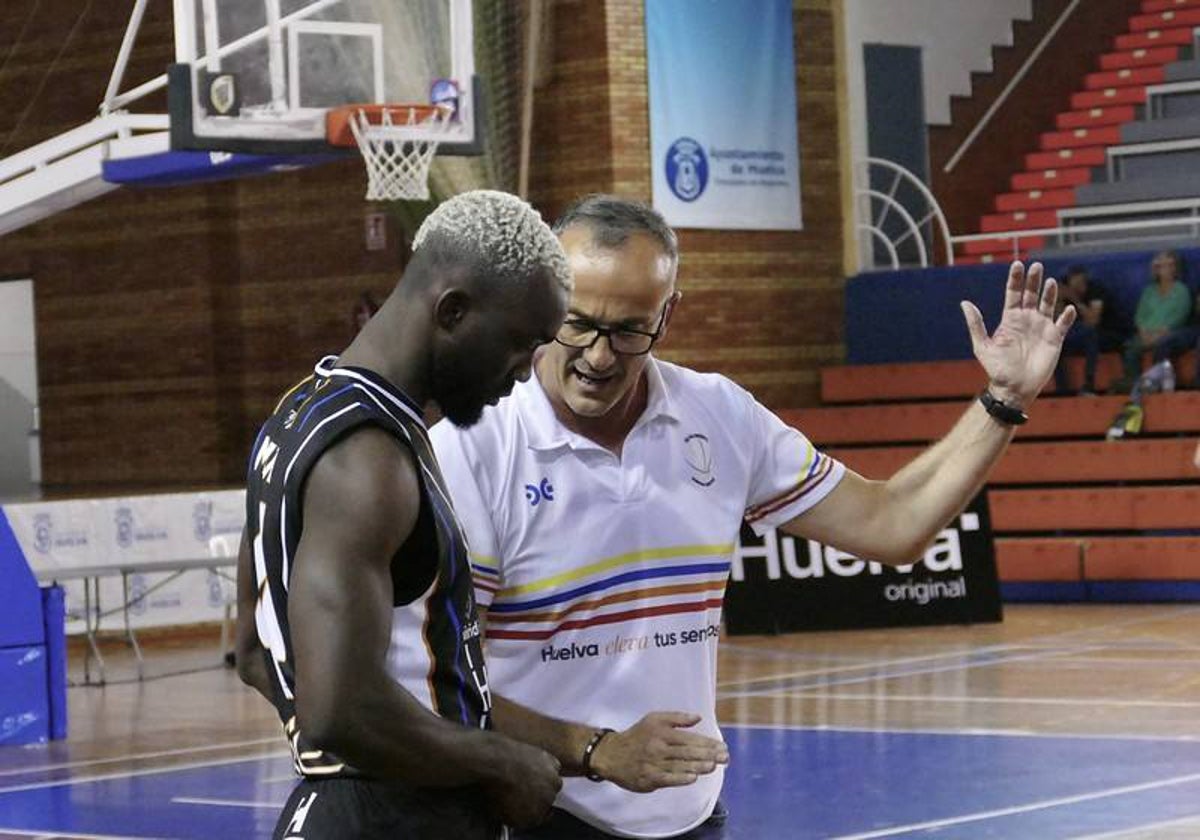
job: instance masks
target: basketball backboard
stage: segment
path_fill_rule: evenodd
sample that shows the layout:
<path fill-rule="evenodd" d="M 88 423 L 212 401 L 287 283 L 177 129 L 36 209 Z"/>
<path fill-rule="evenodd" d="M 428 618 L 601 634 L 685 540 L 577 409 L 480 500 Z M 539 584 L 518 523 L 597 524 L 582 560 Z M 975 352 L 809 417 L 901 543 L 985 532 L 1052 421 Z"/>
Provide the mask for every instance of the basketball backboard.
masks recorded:
<path fill-rule="evenodd" d="M 475 75 L 471 0 L 175 0 L 176 64 L 169 70 L 171 148 L 275 155 L 327 153 L 325 116 L 331 108 L 356 103 L 453 103 L 455 110 L 449 129 L 441 136 L 437 154 L 479 154 L 478 85 Z"/>

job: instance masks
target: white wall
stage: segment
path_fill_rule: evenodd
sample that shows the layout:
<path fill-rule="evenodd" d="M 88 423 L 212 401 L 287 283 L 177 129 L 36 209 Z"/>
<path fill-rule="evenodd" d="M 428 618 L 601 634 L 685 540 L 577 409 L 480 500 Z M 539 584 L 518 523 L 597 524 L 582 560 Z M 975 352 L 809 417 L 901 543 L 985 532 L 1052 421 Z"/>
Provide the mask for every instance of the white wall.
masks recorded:
<path fill-rule="evenodd" d="M 32 494 L 31 479 L 37 480 L 41 464 L 32 463 L 33 459 L 41 460 L 38 452 L 31 453 L 29 431 L 34 426 L 37 397 L 36 349 L 35 344 L 33 286 L 31 280 L 0 281 L 0 497 L 23 498 Z"/>

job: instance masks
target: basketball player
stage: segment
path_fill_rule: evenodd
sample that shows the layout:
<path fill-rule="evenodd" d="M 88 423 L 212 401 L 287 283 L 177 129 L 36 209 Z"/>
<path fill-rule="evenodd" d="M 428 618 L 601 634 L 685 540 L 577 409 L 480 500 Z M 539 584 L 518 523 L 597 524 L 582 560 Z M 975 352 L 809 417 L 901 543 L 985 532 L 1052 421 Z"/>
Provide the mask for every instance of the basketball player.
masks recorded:
<path fill-rule="evenodd" d="M 544 818 L 561 784 L 558 762 L 546 752 L 491 731 L 491 706 L 464 540 L 427 436 L 421 409 L 431 399 L 452 423 L 467 425 L 529 375 L 533 350 L 552 339 L 562 320 L 571 280 L 560 244 L 535 210 L 512 195 L 481 190 L 449 199 L 418 230 L 410 263 L 397 287 L 342 355 L 321 360 L 313 374 L 285 395 L 258 435 L 249 465 L 246 532 L 239 561 L 238 665 L 244 680 L 271 699 L 283 721 L 301 779 L 280 816 L 274 836 L 296 840 L 496 838 L 501 823 L 526 827 Z"/>
<path fill-rule="evenodd" d="M 575 280 L 567 320 L 535 362 L 535 375 L 468 430 L 441 423 L 432 430 L 434 445 L 472 546 L 477 595 L 488 614 L 485 632 L 498 728 L 553 751 L 563 767 L 587 778 L 566 779 L 551 821 L 521 837 L 570 840 L 622 837 L 719 838 L 724 812 L 718 801 L 726 757 L 716 719 L 716 655 L 724 586 L 743 519 L 761 533 L 771 526 L 889 564 L 910 563 L 976 492 L 1054 368 L 1074 307 L 1054 321 L 1055 283 L 1017 263 L 1010 269 L 1003 320 L 990 338 L 974 305 L 962 305 L 975 351 L 991 382 L 947 436 L 886 482 L 866 480 L 820 452 L 732 381 L 657 360 L 649 352 L 666 334 L 681 294 L 675 288 L 678 254 L 675 234 L 654 210 L 617 198 L 593 195 L 569 210 L 556 226 Z"/>

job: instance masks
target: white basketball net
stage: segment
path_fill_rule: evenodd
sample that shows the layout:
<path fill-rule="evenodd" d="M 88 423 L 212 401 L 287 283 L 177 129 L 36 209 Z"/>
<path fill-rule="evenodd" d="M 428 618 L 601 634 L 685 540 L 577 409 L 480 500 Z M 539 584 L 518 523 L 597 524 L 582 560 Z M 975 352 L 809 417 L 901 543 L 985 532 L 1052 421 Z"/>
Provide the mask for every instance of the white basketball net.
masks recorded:
<path fill-rule="evenodd" d="M 367 200 L 383 201 L 394 200 L 425 200 L 429 198 L 428 173 L 440 139 L 450 125 L 451 108 L 439 108 L 428 114 L 413 108 L 384 108 L 379 125 L 371 123 L 366 113 L 360 109 L 351 116 L 350 125 L 364 159 L 368 175 Z"/>

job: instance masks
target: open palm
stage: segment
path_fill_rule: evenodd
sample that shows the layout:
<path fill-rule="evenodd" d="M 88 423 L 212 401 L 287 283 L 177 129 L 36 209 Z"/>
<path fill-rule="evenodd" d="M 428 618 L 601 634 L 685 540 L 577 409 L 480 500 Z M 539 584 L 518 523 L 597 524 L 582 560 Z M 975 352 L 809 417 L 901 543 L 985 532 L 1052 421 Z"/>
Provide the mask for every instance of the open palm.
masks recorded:
<path fill-rule="evenodd" d="M 1076 307 L 1066 305 L 1056 321 L 1054 314 L 1058 283 L 1051 277 L 1042 284 L 1043 268 L 1040 263 L 1033 263 L 1027 272 L 1019 260 L 1010 266 L 1001 321 L 991 337 L 987 334 L 982 315 L 975 305 L 967 301 L 961 302 L 975 354 L 988 375 L 991 387 L 996 396 L 1015 400 L 1025 406 L 1035 398 L 1054 370 L 1065 338 L 1076 316 Z"/>

